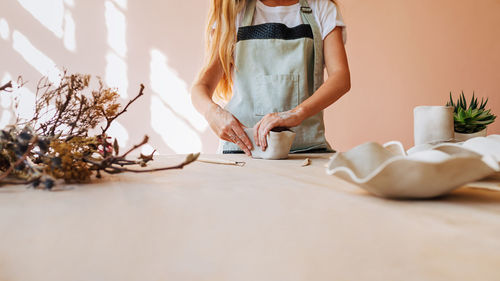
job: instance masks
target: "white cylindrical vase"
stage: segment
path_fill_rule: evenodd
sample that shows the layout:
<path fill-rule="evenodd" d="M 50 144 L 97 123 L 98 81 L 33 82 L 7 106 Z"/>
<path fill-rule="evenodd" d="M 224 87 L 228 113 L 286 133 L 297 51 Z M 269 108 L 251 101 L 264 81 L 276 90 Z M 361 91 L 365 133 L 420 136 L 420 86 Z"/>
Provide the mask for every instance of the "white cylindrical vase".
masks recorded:
<path fill-rule="evenodd" d="M 449 106 L 418 106 L 414 108 L 414 140 L 415 146 L 442 142 L 454 140 L 454 130 L 453 107 Z"/>

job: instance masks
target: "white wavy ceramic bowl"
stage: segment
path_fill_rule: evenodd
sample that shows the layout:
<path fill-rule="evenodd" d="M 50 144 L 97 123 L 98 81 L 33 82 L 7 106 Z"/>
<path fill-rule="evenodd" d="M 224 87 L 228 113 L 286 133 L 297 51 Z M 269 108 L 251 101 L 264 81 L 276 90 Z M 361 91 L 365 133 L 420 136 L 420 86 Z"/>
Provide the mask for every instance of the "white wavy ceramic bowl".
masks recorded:
<path fill-rule="evenodd" d="M 477 137 L 469 139 L 463 142 L 453 143 L 448 142 L 437 144 L 427 144 L 414 147 L 408 150 L 408 154 L 412 155 L 417 152 L 427 150 L 441 150 L 452 149 L 452 147 L 461 147 L 475 152 L 484 156 L 490 156 L 494 158 L 498 162 L 500 162 L 500 135 L 490 135 L 486 137 Z"/>
<path fill-rule="evenodd" d="M 500 163 L 500 135 L 491 135 L 486 137 L 478 137 L 470 139 L 462 143 L 462 146 L 469 149 L 474 151 L 483 155 L 489 155 L 495 158 Z"/>
<path fill-rule="evenodd" d="M 337 176 L 355 184 L 373 194 L 381 197 L 406 199 L 415 198 L 421 199 L 441 196 L 469 182 L 476 181 L 493 174 L 500 170 L 497 161 L 489 156 L 485 156 L 458 145 L 443 147 L 439 149 L 421 151 L 407 156 L 402 145 L 398 142 L 390 142 L 383 146 L 373 142 L 369 142 L 354 148 L 344 153 L 336 153 L 331 159 L 327 167 L 327 174 Z"/>

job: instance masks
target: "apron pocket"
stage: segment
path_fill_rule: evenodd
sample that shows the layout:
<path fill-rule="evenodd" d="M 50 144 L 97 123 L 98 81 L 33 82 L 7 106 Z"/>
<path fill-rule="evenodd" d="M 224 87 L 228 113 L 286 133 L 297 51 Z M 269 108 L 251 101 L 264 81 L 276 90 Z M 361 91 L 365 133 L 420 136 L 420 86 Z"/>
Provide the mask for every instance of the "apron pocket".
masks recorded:
<path fill-rule="evenodd" d="M 275 74 L 273 75 L 265 75 L 258 77 L 258 83 L 257 92 L 252 94 L 254 101 L 254 112 L 256 116 L 263 116 L 269 113 L 278 112 L 282 112 L 290 110 L 298 106 L 299 84 L 299 74 Z"/>

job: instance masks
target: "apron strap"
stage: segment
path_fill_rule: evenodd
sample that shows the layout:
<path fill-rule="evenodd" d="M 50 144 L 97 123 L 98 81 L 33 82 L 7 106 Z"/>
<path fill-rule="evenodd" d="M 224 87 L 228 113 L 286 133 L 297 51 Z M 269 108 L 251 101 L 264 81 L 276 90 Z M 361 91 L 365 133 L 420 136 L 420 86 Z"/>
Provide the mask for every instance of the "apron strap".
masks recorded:
<path fill-rule="evenodd" d="M 314 92 L 322 85 L 324 78 L 324 73 L 323 50 L 323 42 L 318 23 L 317 22 L 307 1 L 308 0 L 300 0 L 301 9 L 300 10 L 304 23 L 308 23 L 312 28 L 314 43 Z"/>
<path fill-rule="evenodd" d="M 247 4 L 246 4 L 244 17 L 242 22 L 242 26 L 250 26 L 252 23 L 253 18 L 255 10 L 256 2 L 256 0 L 247 0 Z"/>

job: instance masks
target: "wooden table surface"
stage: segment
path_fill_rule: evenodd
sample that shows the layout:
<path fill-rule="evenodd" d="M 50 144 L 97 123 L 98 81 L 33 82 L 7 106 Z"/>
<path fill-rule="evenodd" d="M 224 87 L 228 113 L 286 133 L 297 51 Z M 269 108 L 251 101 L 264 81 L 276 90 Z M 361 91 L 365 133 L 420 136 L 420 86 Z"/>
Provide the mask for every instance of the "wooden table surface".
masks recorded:
<path fill-rule="evenodd" d="M 0 188 L 0 281 L 49 281 L 202 280 L 270 280 L 274 281 L 303 280 L 500 280 L 500 192 L 469 188 L 462 188 L 443 198 L 423 201 L 396 201 L 377 198 L 338 178 L 326 175 L 324 166 L 330 154 L 310 155 L 312 166 L 300 167 L 306 155 L 295 155 L 287 160 L 274 161 L 250 159 L 242 155 L 206 155 L 202 157 L 241 160 L 248 162 L 245 167 L 225 166 L 196 162 L 182 169 L 148 174 L 126 174 L 107 177 L 102 182 L 86 185 L 73 185 L 68 191 L 52 192 L 29 189 L 20 186 Z M 182 161 L 182 156 L 166 156 L 155 160 L 155 166 Z"/>

